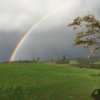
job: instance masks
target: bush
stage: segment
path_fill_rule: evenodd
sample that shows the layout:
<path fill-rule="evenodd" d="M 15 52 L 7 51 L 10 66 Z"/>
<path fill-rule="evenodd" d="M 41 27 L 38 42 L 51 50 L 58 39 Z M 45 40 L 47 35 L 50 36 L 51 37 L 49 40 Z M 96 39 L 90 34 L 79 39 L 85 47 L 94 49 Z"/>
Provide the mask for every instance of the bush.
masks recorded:
<path fill-rule="evenodd" d="M 79 64 L 95 64 L 93 63 L 97 62 L 97 58 L 88 58 L 90 59 L 86 58 L 78 58 L 77 61 Z"/>
<path fill-rule="evenodd" d="M 56 63 L 61 64 L 69 64 L 69 60 L 65 60 L 59 59 L 61 60 L 57 60 Z"/>

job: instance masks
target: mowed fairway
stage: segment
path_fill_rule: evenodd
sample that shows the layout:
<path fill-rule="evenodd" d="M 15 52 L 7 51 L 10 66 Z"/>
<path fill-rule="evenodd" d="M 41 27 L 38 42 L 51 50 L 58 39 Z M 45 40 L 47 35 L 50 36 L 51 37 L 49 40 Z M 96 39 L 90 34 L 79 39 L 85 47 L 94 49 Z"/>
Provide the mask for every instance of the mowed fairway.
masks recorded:
<path fill-rule="evenodd" d="M 59 64 L 42 64 L 26 63 L 28 64 L 22 63 L 14 63 L 10 64 L 0 64 L 0 100 L 92 100 L 91 95 L 92 91 L 97 88 L 100 88 L 100 70 L 91 69 L 77 68 L 70 65 L 63 64 L 65 65 Z"/>

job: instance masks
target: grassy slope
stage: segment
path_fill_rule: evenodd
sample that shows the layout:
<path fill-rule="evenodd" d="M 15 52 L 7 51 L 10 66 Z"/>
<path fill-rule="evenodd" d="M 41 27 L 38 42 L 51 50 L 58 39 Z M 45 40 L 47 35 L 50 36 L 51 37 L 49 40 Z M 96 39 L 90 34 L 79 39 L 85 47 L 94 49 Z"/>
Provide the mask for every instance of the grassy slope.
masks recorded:
<path fill-rule="evenodd" d="M 91 92 L 96 88 L 100 88 L 100 76 L 94 76 L 91 74 L 99 74 L 100 72 L 100 70 L 86 69 L 73 67 L 69 65 L 65 65 L 49 64 L 0 64 L 0 100 L 91 100 Z"/>

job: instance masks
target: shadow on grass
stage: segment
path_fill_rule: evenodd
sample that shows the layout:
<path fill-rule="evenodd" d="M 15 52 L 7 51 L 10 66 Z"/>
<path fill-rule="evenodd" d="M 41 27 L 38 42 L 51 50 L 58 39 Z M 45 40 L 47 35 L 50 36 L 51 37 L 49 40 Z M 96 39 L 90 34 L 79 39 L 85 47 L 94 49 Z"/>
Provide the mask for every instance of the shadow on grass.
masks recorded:
<path fill-rule="evenodd" d="M 73 66 L 81 68 L 89 68 L 96 69 L 100 69 L 100 64 L 72 64 Z"/>
<path fill-rule="evenodd" d="M 10 87 L 6 89 L 7 88 L 3 89 L 0 88 L 0 100 L 22 100 L 22 95 L 21 97 L 22 93 L 22 87 L 19 86 L 15 87 Z"/>
<path fill-rule="evenodd" d="M 1 89 L 3 88 L 0 88 L 0 100 L 49 100 L 48 97 L 48 93 L 47 95 L 44 91 L 40 92 L 39 89 L 39 88 L 34 87 L 24 88 L 20 86 L 13 87 L 12 85 L 12 87 L 8 87 L 4 89 L 5 88 Z"/>

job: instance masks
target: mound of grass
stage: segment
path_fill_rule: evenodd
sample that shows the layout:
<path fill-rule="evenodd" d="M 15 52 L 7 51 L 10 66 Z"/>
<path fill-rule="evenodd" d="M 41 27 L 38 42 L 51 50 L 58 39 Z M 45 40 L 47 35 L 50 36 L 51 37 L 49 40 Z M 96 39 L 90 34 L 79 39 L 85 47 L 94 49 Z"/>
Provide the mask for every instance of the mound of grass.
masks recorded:
<path fill-rule="evenodd" d="M 100 88 L 100 77 L 95 77 L 91 75 L 93 74 L 99 74 L 100 72 L 99 70 L 88 69 L 82 68 L 82 69 L 65 64 L 43 64 L 27 63 L 29 64 L 23 63 L 15 63 L 11 64 L 0 64 L 0 100 L 90 100 L 92 99 L 91 96 L 92 91 L 97 88 Z"/>

